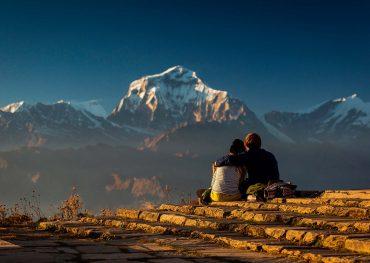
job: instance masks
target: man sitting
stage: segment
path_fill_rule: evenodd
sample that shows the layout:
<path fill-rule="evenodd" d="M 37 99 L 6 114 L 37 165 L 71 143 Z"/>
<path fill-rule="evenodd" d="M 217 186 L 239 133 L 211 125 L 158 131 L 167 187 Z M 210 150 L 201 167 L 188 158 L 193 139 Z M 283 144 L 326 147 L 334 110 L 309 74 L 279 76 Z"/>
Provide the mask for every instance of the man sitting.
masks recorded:
<path fill-rule="evenodd" d="M 259 185 L 260 186 L 265 186 L 273 182 L 279 181 L 279 175 L 278 164 L 273 154 L 261 148 L 261 139 L 259 135 L 255 133 L 249 133 L 244 140 L 244 144 L 247 151 L 235 155 L 227 155 L 216 161 L 214 164 L 215 167 L 238 167 L 242 166 L 246 167 L 248 173 L 248 177 L 245 183 L 244 188 L 244 194 L 248 188 L 253 189 L 260 189 Z"/>

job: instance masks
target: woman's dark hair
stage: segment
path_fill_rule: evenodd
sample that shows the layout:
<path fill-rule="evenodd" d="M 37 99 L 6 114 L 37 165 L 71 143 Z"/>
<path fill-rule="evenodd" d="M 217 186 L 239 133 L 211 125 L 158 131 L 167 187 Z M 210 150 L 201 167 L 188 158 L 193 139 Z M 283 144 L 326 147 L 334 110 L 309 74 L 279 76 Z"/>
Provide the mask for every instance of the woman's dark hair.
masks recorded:
<path fill-rule="evenodd" d="M 238 154 L 244 152 L 245 152 L 246 148 L 245 150 L 244 142 L 243 141 L 239 139 L 235 139 L 230 147 L 230 153 L 234 154 Z"/>

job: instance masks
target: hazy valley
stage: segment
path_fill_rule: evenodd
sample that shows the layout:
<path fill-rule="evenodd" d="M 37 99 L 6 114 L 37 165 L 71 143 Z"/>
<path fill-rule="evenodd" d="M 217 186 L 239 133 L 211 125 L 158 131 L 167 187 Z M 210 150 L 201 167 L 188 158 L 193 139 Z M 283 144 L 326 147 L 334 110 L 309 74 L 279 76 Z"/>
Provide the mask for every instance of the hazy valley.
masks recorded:
<path fill-rule="evenodd" d="M 325 102 L 305 112 L 286 113 L 274 111 L 259 117 L 242 101 L 229 95 L 226 91 L 215 90 L 209 87 L 193 71 L 177 66 L 155 75 L 147 76 L 133 82 L 110 114 L 106 114 L 97 102 L 77 103 L 61 101 L 54 104 L 30 104 L 19 102 L 0 108 L 0 189 L 4 201 L 15 202 L 21 196 L 28 196 L 34 188 L 41 196 L 43 206 L 60 202 L 75 186 L 81 194 L 88 208 L 115 207 L 122 204 L 136 206 L 148 201 L 189 198 L 197 188 L 209 186 L 210 180 L 210 163 L 227 152 L 230 142 L 235 138 L 243 138 L 247 132 L 256 131 L 263 136 L 263 146 L 276 154 L 283 179 L 298 184 L 300 189 L 357 188 L 370 183 L 370 179 L 367 175 L 370 168 L 369 156 L 370 116 L 370 104 L 355 96 Z"/>

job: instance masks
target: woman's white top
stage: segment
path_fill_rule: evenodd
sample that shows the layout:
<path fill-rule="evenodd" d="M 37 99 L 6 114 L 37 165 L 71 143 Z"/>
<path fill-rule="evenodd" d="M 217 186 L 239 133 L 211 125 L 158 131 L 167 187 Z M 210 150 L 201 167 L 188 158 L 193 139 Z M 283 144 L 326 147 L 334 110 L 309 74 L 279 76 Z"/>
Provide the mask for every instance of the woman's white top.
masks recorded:
<path fill-rule="evenodd" d="M 220 167 L 217 167 L 213 175 L 211 186 L 212 191 L 218 193 L 228 194 L 232 195 L 240 193 L 239 192 L 240 173 L 238 171 L 237 167 L 233 166 L 224 166 Z"/>

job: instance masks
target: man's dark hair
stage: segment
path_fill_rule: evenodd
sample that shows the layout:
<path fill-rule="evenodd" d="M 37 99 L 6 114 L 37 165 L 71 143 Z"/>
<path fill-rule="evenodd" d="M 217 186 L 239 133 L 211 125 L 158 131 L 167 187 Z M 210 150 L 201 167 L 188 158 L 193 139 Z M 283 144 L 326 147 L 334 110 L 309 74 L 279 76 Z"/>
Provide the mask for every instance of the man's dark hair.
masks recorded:
<path fill-rule="evenodd" d="M 256 133 L 248 133 L 244 140 L 244 145 L 250 149 L 257 149 L 261 148 L 261 137 Z"/>
<path fill-rule="evenodd" d="M 243 141 L 239 139 L 235 139 L 230 147 L 230 153 L 234 154 L 238 154 L 243 152 L 245 151 L 245 147 Z"/>

